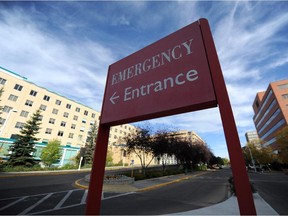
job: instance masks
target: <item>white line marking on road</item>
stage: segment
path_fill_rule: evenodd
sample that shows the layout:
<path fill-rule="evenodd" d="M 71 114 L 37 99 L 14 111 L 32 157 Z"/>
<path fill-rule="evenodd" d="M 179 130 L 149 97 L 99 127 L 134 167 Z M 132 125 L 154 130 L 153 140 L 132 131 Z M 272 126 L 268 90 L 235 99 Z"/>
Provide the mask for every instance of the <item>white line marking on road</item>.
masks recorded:
<path fill-rule="evenodd" d="M 66 201 L 73 191 L 74 190 L 69 190 L 67 194 L 66 193 L 65 197 L 63 197 L 61 201 L 54 207 L 54 211 L 56 209 L 59 209 L 65 201 Z"/>
<path fill-rule="evenodd" d="M 105 200 L 114 198 L 128 195 L 136 193 L 137 192 L 130 192 L 126 193 L 120 194 L 114 196 L 110 196 L 106 198 L 102 198 L 102 200 Z"/>
<path fill-rule="evenodd" d="M 50 197 L 51 195 L 52 197 L 53 193 L 50 193 L 44 197 L 33 205 L 26 209 L 22 212 L 19 214 L 17 215 L 24 215 L 40 204 Z"/>
<path fill-rule="evenodd" d="M 81 204 L 85 204 L 86 203 L 86 199 L 88 194 L 88 190 L 85 190 L 85 191 L 82 197 L 80 205 Z"/>
<path fill-rule="evenodd" d="M 25 196 L 21 198 L 17 200 L 16 200 L 13 202 L 1 208 L 0 207 L 0 211 L 5 210 L 3 209 L 9 208 L 9 207 L 14 205 L 28 197 L 29 196 Z"/>

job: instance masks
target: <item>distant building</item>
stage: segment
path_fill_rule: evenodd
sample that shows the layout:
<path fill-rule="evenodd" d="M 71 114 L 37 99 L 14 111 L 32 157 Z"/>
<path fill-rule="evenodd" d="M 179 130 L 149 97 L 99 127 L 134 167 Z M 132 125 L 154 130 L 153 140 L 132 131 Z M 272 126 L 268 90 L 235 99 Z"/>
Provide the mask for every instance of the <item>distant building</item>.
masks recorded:
<path fill-rule="evenodd" d="M 256 147 L 260 147 L 260 141 L 257 131 L 249 131 L 245 133 L 245 135 L 247 143 L 253 143 Z"/>
<path fill-rule="evenodd" d="M 258 92 L 253 103 L 254 115 L 253 119 L 255 126 L 263 147 L 270 146 L 275 148 L 276 136 L 277 131 L 288 125 L 288 80 L 283 80 L 279 81 L 270 83 L 266 91 Z"/>
<path fill-rule="evenodd" d="M 192 131 L 184 130 L 179 130 L 181 131 L 177 131 L 176 133 L 178 137 L 192 142 L 193 143 L 205 144 L 205 142 L 196 132 Z"/>

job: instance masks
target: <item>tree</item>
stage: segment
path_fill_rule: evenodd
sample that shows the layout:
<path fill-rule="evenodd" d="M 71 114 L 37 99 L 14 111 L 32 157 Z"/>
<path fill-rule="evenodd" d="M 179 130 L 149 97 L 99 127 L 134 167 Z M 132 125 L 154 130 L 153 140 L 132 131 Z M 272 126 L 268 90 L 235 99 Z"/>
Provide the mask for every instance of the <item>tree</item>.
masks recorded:
<path fill-rule="evenodd" d="M 10 157 L 7 162 L 8 165 L 15 166 L 32 166 L 36 163 L 35 162 L 33 158 L 33 154 L 36 150 L 34 147 L 37 140 L 36 135 L 39 131 L 40 130 L 41 118 L 41 112 L 39 108 L 26 123 L 21 130 L 19 135 L 14 143 L 9 147 L 9 151 L 11 151 Z"/>
<path fill-rule="evenodd" d="M 84 159 L 85 157 L 85 163 L 90 164 L 94 163 L 93 162 L 94 151 L 96 143 L 96 141 L 98 133 L 98 128 L 96 120 L 93 125 L 91 127 L 88 133 L 88 134 L 85 145 L 86 151 L 85 149 L 85 154 Z"/>
<path fill-rule="evenodd" d="M 280 162 L 284 164 L 288 164 L 288 126 L 286 126 L 277 133 L 276 140 L 277 145 L 278 155 Z"/>
<path fill-rule="evenodd" d="M 186 166 L 186 168 L 189 168 L 193 166 L 194 168 L 200 163 L 207 163 L 211 160 L 212 154 L 208 147 L 202 143 L 192 143 L 191 141 L 187 140 L 179 139 L 178 141 L 173 144 L 173 153 L 180 162 Z"/>
<path fill-rule="evenodd" d="M 128 135 L 123 139 L 126 141 L 127 151 L 128 154 L 135 153 L 140 160 L 141 165 L 143 174 L 145 175 L 146 173 L 146 169 L 154 158 L 152 144 L 152 140 L 149 129 L 146 129 L 142 128 L 135 133 L 131 135 L 132 134 Z M 150 161 L 146 164 L 146 159 L 148 155 L 152 156 Z"/>
<path fill-rule="evenodd" d="M 273 150 L 269 147 L 256 148 L 255 143 L 252 143 L 248 142 L 246 146 L 242 148 L 242 153 L 243 151 L 244 158 L 246 165 L 252 164 L 253 165 L 252 157 L 256 165 L 268 165 L 268 164 L 273 162 L 274 161 L 274 157 Z"/>
<path fill-rule="evenodd" d="M 49 141 L 49 142 L 46 147 L 46 148 L 43 149 L 41 156 L 41 160 L 46 166 L 50 167 L 52 164 L 57 162 L 61 157 L 61 150 L 60 146 L 61 142 L 59 140 L 55 139 L 51 141 Z"/>
<path fill-rule="evenodd" d="M 172 146 L 174 142 L 176 142 L 175 134 L 177 134 L 174 132 L 160 131 L 158 132 L 157 132 L 153 138 L 152 145 L 151 145 L 154 157 L 158 158 L 158 160 L 162 159 L 163 172 L 164 172 L 167 164 L 168 157 L 170 157 L 173 155 Z"/>
<path fill-rule="evenodd" d="M 106 166 L 108 166 L 112 164 L 113 162 L 113 152 L 109 150 L 107 151 L 106 162 Z"/>

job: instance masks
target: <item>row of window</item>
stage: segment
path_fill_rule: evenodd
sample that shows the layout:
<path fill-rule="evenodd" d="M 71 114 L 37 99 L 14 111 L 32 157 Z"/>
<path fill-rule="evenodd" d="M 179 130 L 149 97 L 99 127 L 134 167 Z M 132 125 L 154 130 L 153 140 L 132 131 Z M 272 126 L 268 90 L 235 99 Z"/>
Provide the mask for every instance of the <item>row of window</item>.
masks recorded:
<path fill-rule="evenodd" d="M 274 106 L 276 104 L 276 100 L 274 98 L 273 100 L 263 115 L 259 121 L 256 126 L 258 129 L 259 126 L 263 121 L 268 114 Z"/>
<path fill-rule="evenodd" d="M 278 88 L 281 89 L 287 89 L 288 87 L 288 83 L 286 84 L 278 85 Z"/>
<path fill-rule="evenodd" d="M 7 80 L 3 78 L 0 77 L 0 83 L 1 85 L 5 85 L 5 84 Z"/>
<path fill-rule="evenodd" d="M 16 102 L 18 98 L 18 96 L 12 94 L 11 93 L 8 99 L 8 100 Z M 28 106 L 32 107 L 33 103 L 34 102 L 30 100 L 26 100 L 25 105 Z M 47 106 L 45 105 L 41 105 L 40 108 L 40 110 L 45 111 L 47 108 Z M 52 111 L 52 113 L 57 115 L 59 110 L 54 108 Z M 64 117 L 68 118 L 69 114 L 70 113 L 64 112 Z M 86 116 L 88 116 L 88 112 L 86 109 L 84 112 L 85 117 Z M 94 118 L 96 117 L 96 114 L 94 113 L 92 113 L 91 117 Z M 79 111 L 80 113 L 80 108 L 78 107 L 75 109 L 79 110 L 78 113 Z M 70 105 L 70 106 L 72 105 L 68 104 L 66 105 Z"/>
<path fill-rule="evenodd" d="M 15 128 L 22 129 L 24 127 L 25 123 L 19 122 L 18 122 L 15 124 Z M 59 126 L 66 127 L 66 125 L 67 123 L 63 121 L 59 124 L 61 125 Z M 49 121 L 50 124 L 55 124 L 55 119 L 52 119 L 52 117 Z M 76 124 L 71 124 L 71 129 L 76 129 Z M 85 131 L 85 127 L 83 126 L 81 126 L 80 131 L 83 132 Z M 47 133 L 47 131 L 44 133 L 48 134 L 52 134 L 51 133 Z M 4 121 L 6 120 L 4 119 L 3 119 Z M 52 128 L 51 131 L 52 133 Z"/>
<path fill-rule="evenodd" d="M 261 134 L 266 127 L 273 121 L 280 112 L 280 111 L 279 107 L 273 114 L 266 122 L 259 131 L 258 133 Z"/>
<path fill-rule="evenodd" d="M 283 94 L 282 97 L 284 99 L 288 99 L 288 94 Z"/>
<path fill-rule="evenodd" d="M 262 111 L 264 108 L 266 104 L 269 100 L 272 94 L 272 90 L 270 90 L 267 96 L 264 101 L 264 103 L 263 103 L 261 108 L 260 109 L 258 113 L 255 117 L 254 121 L 256 122 L 258 119 L 258 118 L 262 112 Z"/>
<path fill-rule="evenodd" d="M 281 126 L 284 124 L 285 124 L 285 120 L 283 119 L 282 119 L 277 123 L 268 131 L 260 138 L 263 140 L 268 136 L 274 132 Z"/>
<path fill-rule="evenodd" d="M 18 91 L 22 91 L 23 87 L 22 85 L 16 84 L 15 83 L 14 89 Z M 18 97 L 18 96 L 11 94 L 8 99 L 12 101 L 17 101 Z M 31 90 L 29 94 L 30 95 L 36 97 L 38 92 L 34 90 Z M 33 101 L 29 100 L 28 99 L 25 103 L 25 105 L 30 106 L 34 105 L 33 104 Z M 0 78 L 0 84 L 4 85 L 5 84 L 7 80 L 2 78 Z M 43 100 L 48 101 L 50 101 L 50 96 L 46 95 L 44 95 Z M 62 101 L 58 99 L 56 99 L 55 104 L 57 105 L 61 105 Z M 72 105 L 67 103 L 66 106 L 67 109 L 71 109 Z M 81 108 L 77 107 L 75 109 L 76 112 L 80 112 L 81 110 Z M 88 116 L 88 113 L 90 113 L 86 110 L 84 110 L 84 115 Z M 95 118 L 95 114 L 91 114 L 93 118 Z M 94 117 L 93 116 L 94 115 Z"/>

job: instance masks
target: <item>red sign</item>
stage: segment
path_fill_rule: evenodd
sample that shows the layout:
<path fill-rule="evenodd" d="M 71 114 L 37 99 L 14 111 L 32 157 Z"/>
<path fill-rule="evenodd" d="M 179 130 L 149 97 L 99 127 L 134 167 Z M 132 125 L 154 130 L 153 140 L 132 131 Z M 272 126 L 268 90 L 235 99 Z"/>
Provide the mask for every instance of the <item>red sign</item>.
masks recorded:
<path fill-rule="evenodd" d="M 104 100 L 102 109 L 101 122 L 103 124 L 113 125 L 153 118 L 186 112 L 213 107 L 217 105 L 212 82 L 209 66 L 207 60 L 199 22 L 195 22 L 152 44 L 117 62 L 111 65 L 110 64 L 107 81 Z"/>
<path fill-rule="evenodd" d="M 117 124 L 129 123 L 134 121 L 143 120 L 169 115 L 213 107 L 218 105 L 221 117 L 229 154 L 240 213 L 242 215 L 256 215 L 254 202 L 246 169 L 236 126 L 225 83 L 208 21 L 205 18 L 200 20 L 125 58 L 111 65 L 109 69 L 101 117 L 96 144 L 87 200 L 86 215 L 98 215 L 100 211 L 102 191 L 110 127 Z"/>

